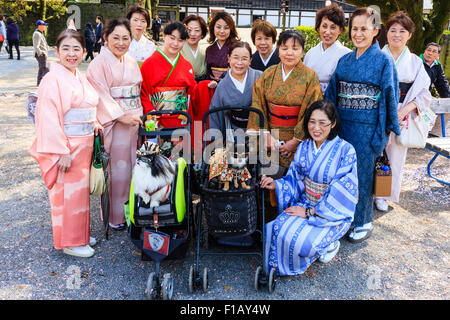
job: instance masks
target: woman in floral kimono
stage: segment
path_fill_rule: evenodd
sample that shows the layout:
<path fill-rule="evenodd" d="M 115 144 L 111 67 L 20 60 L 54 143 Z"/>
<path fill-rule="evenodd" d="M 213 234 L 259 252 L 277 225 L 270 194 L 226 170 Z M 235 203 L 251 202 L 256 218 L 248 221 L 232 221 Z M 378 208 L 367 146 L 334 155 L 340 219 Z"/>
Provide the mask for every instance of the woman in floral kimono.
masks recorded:
<path fill-rule="evenodd" d="M 56 41 L 55 51 L 60 61 L 51 65 L 50 72 L 45 75 L 38 89 L 38 97 L 35 114 L 36 138 L 30 149 L 30 153 L 38 162 L 49 194 L 52 216 L 53 239 L 55 249 L 62 249 L 65 254 L 81 257 L 90 257 L 95 253 L 92 247 L 97 242 L 90 235 L 90 206 L 89 173 L 93 149 L 94 135 L 101 127 L 96 120 L 96 108 L 99 97 L 95 90 L 77 68 L 82 61 L 85 51 L 85 41 L 79 33 L 73 30 L 66 30 L 59 35 Z"/>
<path fill-rule="evenodd" d="M 87 70 L 87 78 L 99 94 L 100 99 L 97 111 L 97 118 L 104 128 L 104 146 L 110 157 L 110 163 L 108 167 L 109 177 L 109 191 L 111 207 L 110 218 L 110 227 L 116 230 L 124 230 L 125 224 L 124 203 L 128 200 L 132 171 L 136 158 L 136 146 L 138 127 L 142 122 L 142 107 L 140 97 L 140 87 L 142 79 L 138 65 L 134 59 L 126 54 L 129 48 L 132 36 L 129 21 L 124 18 L 108 20 L 105 26 L 104 37 L 107 43 L 100 53 L 90 64 Z"/>
<path fill-rule="evenodd" d="M 329 100 L 321 100 L 312 104 L 305 113 L 303 125 L 306 138 L 299 146 L 286 176 L 275 181 L 269 177 L 263 176 L 261 180 L 261 187 L 276 191 L 278 215 L 274 221 L 266 224 L 265 261 L 267 274 L 273 267 L 278 275 L 296 275 L 301 274 L 316 260 L 326 263 L 332 260 L 339 250 L 340 244 L 339 239 L 345 235 L 352 222 L 358 195 L 357 162 L 355 150 L 351 144 L 337 136 L 339 128 L 339 118 L 335 106 Z"/>

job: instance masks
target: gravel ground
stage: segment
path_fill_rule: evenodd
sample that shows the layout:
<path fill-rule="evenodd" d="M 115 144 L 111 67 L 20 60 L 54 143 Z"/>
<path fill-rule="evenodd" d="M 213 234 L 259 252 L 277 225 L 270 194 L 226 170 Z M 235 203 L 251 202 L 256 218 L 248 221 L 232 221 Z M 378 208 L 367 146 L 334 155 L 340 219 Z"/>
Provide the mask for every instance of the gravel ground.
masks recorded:
<path fill-rule="evenodd" d="M 161 273 L 171 272 L 175 279 L 175 299 L 199 300 L 204 299 L 295 299 L 449 299 L 449 238 L 450 188 L 427 177 L 426 165 L 434 154 L 424 149 L 411 149 L 408 154 L 400 204 L 392 204 L 392 210 L 388 214 L 374 213 L 375 230 L 371 238 L 362 244 L 353 245 L 345 240 L 341 240 L 341 250 L 335 259 L 327 265 L 315 263 L 301 276 L 280 278 L 275 291 L 271 296 L 265 289 L 257 292 L 253 289 L 254 272 L 261 262 L 258 257 L 203 257 L 200 266 L 209 268 L 210 290 L 206 295 L 199 290 L 189 295 L 187 288 L 188 270 L 195 260 L 193 246 L 185 259 L 180 261 L 163 261 Z M 154 271 L 155 263 L 141 260 L 141 256 L 129 240 L 126 232 L 111 232 L 110 241 L 104 239 L 99 214 L 98 198 L 92 197 L 91 234 L 99 240 L 94 257 L 89 259 L 70 257 L 53 248 L 50 212 L 48 195 L 37 164 L 26 152 L 34 139 L 33 125 L 27 120 L 24 106 L 27 93 L 36 91 L 37 64 L 29 48 L 23 48 L 23 61 L 7 60 L 4 52 L 0 57 L 0 255 L 2 259 L 0 266 L 0 299 L 144 299 L 145 284 L 149 273 Z M 449 161 L 441 157 L 434 163 L 434 173 L 450 181 Z M 80 69 L 84 72 L 88 65 L 84 62 Z M 57 60 L 52 53 L 50 61 Z"/>

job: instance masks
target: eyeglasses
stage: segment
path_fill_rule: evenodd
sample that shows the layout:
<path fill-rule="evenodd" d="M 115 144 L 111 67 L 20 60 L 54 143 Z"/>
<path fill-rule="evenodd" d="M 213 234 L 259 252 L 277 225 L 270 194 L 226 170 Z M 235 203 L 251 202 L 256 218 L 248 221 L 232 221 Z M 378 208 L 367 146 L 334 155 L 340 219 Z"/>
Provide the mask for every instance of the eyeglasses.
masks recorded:
<path fill-rule="evenodd" d="M 331 122 L 327 123 L 324 121 L 319 121 L 317 122 L 313 120 L 309 120 L 308 125 L 309 126 L 315 127 L 318 124 L 320 128 L 325 128 L 331 125 L 332 124 Z"/>

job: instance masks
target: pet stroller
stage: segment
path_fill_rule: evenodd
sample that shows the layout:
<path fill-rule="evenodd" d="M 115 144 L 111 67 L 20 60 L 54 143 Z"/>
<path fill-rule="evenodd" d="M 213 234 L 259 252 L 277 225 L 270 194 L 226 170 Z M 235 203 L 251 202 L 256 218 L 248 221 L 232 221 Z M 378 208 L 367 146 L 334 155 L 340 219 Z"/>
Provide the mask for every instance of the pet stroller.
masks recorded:
<path fill-rule="evenodd" d="M 256 255 L 262 259 L 262 266 L 257 267 L 254 277 L 254 287 L 257 291 L 263 286 L 267 286 L 271 294 L 275 289 L 275 269 L 271 269 L 267 274 L 264 266 L 265 256 L 265 237 L 264 224 L 265 220 L 264 207 L 264 192 L 259 186 L 264 140 L 261 129 L 259 133 L 259 150 L 255 151 L 258 142 L 248 143 L 249 147 L 254 149 L 249 154 L 253 154 L 254 164 L 247 164 L 248 176 L 252 176 L 247 181 L 248 185 L 236 188 L 231 187 L 226 191 L 211 185 L 210 176 L 210 161 L 203 156 L 202 167 L 200 177 L 200 200 L 196 207 L 193 226 L 197 229 L 192 233 L 196 234 L 196 257 L 195 264 L 190 266 L 188 283 L 189 293 L 193 292 L 195 288 L 202 288 L 206 294 L 208 287 L 208 269 L 204 266 L 201 276 L 199 271 L 200 258 L 207 255 Z M 210 110 L 206 112 L 203 118 L 203 127 L 205 133 L 208 118 L 212 113 L 224 111 L 255 112 L 259 115 L 259 126 L 264 129 L 264 120 L 262 112 L 257 109 L 249 107 L 232 107 L 228 106 Z M 254 244 L 237 245 L 248 247 L 247 251 L 240 249 L 236 252 L 236 245 L 228 241 L 245 236 L 251 236 Z M 235 250 L 220 251 L 210 250 L 212 243 L 235 246 Z M 202 227 L 204 223 L 203 215 L 206 219 L 206 227 Z M 203 147 L 206 151 L 206 140 Z"/>
<path fill-rule="evenodd" d="M 189 231 L 191 207 L 190 176 L 191 166 L 180 156 L 175 163 L 175 176 L 170 191 L 165 200 L 159 206 L 151 207 L 143 202 L 141 197 L 134 193 L 134 175 L 131 182 L 129 200 L 125 205 L 125 209 L 130 239 L 136 247 L 142 251 L 142 260 L 146 261 L 153 260 L 156 264 L 156 270 L 149 275 L 146 285 L 145 293 L 149 299 L 157 299 L 172 300 L 174 281 L 170 273 L 165 273 L 161 283 L 159 272 L 161 262 L 165 259 L 183 259 L 188 251 L 190 235 Z M 143 116 L 143 123 L 147 116 L 170 115 L 183 115 L 187 120 L 186 127 L 156 129 L 152 131 L 146 131 L 143 127 L 139 127 L 138 138 L 138 145 L 141 146 L 145 139 L 159 139 L 170 138 L 176 129 L 183 129 L 183 135 L 188 135 L 191 127 L 191 117 L 185 111 L 151 111 Z M 190 151 L 190 136 L 185 141 Z"/>

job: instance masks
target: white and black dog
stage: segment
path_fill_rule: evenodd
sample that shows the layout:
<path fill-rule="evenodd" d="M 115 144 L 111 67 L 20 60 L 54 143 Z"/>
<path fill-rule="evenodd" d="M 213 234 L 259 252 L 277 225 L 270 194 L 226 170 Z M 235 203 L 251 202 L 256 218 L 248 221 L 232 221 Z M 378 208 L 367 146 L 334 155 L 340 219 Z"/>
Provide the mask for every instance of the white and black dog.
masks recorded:
<path fill-rule="evenodd" d="M 159 146 L 155 143 L 149 141 L 145 141 L 141 148 L 137 151 L 137 161 L 133 171 L 134 175 L 134 190 L 135 194 L 141 197 L 145 204 L 150 203 L 150 207 L 155 207 L 160 205 L 160 203 L 165 201 L 170 194 L 171 186 L 175 176 L 175 166 L 172 161 L 159 153 Z"/>

